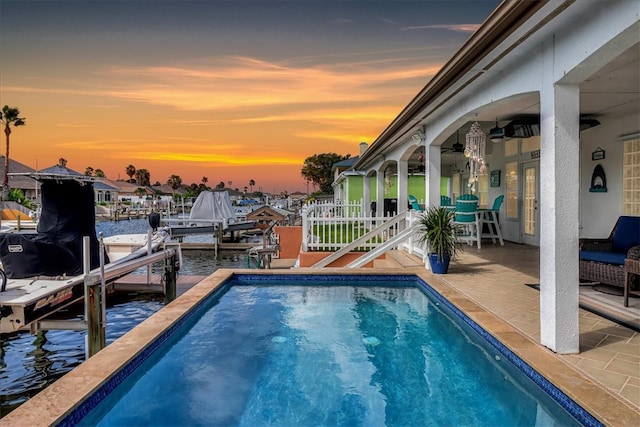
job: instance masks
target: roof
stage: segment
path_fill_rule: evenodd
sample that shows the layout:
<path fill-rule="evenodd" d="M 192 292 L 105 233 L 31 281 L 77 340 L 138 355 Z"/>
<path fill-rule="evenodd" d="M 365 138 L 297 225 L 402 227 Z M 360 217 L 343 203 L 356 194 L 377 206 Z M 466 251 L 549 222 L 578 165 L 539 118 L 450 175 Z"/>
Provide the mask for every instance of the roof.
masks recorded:
<path fill-rule="evenodd" d="M 47 168 L 38 171 L 39 174 L 60 176 L 73 177 L 81 177 L 92 178 L 81 173 L 61 165 L 57 164 L 58 165 L 51 166 Z"/>
<path fill-rule="evenodd" d="M 103 183 L 112 187 L 116 189 L 120 193 L 135 193 L 139 188 L 143 188 L 147 193 L 151 194 L 153 193 L 149 188 L 145 186 L 141 186 L 124 181 L 116 181 L 108 179 L 101 180 Z"/>
<path fill-rule="evenodd" d="M 285 220 L 288 216 L 293 214 L 291 212 L 281 209 L 275 208 L 268 206 L 263 206 L 245 215 L 246 219 L 256 221 L 256 220 L 265 221 L 273 221 L 271 220 L 281 221 Z"/>
<path fill-rule="evenodd" d="M 33 185 L 33 180 L 41 181 L 44 180 L 70 180 L 86 182 L 94 182 L 97 178 L 90 176 L 88 176 L 58 164 L 47 168 L 36 171 L 36 170 L 29 168 L 23 172 L 9 172 L 16 178 L 21 177 L 24 179 L 28 179 L 27 187 L 12 187 L 15 188 L 23 188 L 30 189 Z M 12 182 L 10 180 L 10 186 L 12 186 Z M 10 165 L 10 170 L 12 170 L 12 166 Z"/>
<path fill-rule="evenodd" d="M 541 1 L 537 2 L 529 1 L 503 1 L 468 40 L 384 130 L 368 148 L 365 153 L 354 166 L 357 170 L 367 166 L 397 138 L 415 131 L 411 122 L 420 114 L 424 117 L 430 114 L 429 110 L 425 113 L 426 108 L 455 85 L 459 83 L 460 78 L 471 70 L 513 33 L 526 21 L 548 2 Z M 481 74 L 485 70 L 478 70 L 477 74 Z"/>
<path fill-rule="evenodd" d="M 355 163 L 359 158 L 359 156 L 354 156 L 356 157 L 351 157 L 347 159 L 337 162 L 332 165 L 332 169 L 339 168 L 347 168 L 353 166 Z"/>
<path fill-rule="evenodd" d="M 94 190 L 105 191 L 118 191 L 118 188 L 114 186 L 109 184 L 106 180 L 96 180 L 94 183 Z"/>
<path fill-rule="evenodd" d="M 10 158 L 9 159 L 9 185 L 11 188 L 24 189 L 34 189 L 37 184 L 32 178 L 27 175 L 35 172 L 34 169 Z M 5 156 L 0 155 L 0 176 L 3 177 L 4 173 Z M 21 175 L 13 175 L 15 174 L 23 174 Z"/>
<path fill-rule="evenodd" d="M 187 192 L 187 187 L 183 185 L 180 186 L 174 191 L 172 187 L 167 184 L 161 184 L 163 185 L 156 186 L 152 186 L 151 189 L 157 192 L 159 192 L 165 194 L 176 194 L 182 196 L 186 194 Z"/>

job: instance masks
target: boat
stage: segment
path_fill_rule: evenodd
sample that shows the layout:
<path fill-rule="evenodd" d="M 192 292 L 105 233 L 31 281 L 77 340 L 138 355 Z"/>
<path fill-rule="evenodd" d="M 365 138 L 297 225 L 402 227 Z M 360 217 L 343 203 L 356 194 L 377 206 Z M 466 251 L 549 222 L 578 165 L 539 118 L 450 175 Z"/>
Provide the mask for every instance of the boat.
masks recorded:
<path fill-rule="evenodd" d="M 42 196 L 42 209 L 36 233 L 0 233 L 0 261 L 2 265 L 0 272 L 0 334 L 28 328 L 32 324 L 67 306 L 83 299 L 85 283 L 90 275 L 92 280 L 114 280 L 140 267 L 162 259 L 179 254 L 179 248 L 165 249 L 164 245 L 168 238 L 166 230 L 151 226 L 148 234 L 120 235 L 98 239 L 95 229 L 94 196 L 91 177 L 35 173 L 30 175 L 41 182 Z"/>
<path fill-rule="evenodd" d="M 188 218 L 181 218 L 175 219 L 165 218 L 161 219 L 161 223 L 166 225 L 171 236 L 182 236 L 194 234 L 214 234 L 220 232 L 224 233 L 228 232 L 232 233 L 236 231 L 247 230 L 255 228 L 255 221 L 240 221 L 237 217 L 229 196 L 228 191 L 203 191 L 198 196 L 192 207 Z"/>

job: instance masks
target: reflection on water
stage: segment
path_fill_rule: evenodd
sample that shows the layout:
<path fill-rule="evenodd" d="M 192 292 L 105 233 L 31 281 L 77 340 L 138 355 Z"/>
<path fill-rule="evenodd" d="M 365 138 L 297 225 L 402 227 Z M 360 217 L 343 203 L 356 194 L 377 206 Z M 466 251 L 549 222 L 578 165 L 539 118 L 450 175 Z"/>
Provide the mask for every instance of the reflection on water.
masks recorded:
<path fill-rule="evenodd" d="M 85 360 L 84 347 L 85 331 L 46 331 L 32 335 L 28 332 L 24 332 L 0 335 L 0 418 L 77 366 Z M 164 306 L 163 295 L 132 294 L 109 297 L 107 305 L 107 318 L 106 339 L 107 345 L 127 332 Z M 219 252 L 215 257 L 212 250 L 183 251 L 183 264 L 179 274 L 208 275 L 220 268 L 247 268 L 246 251 Z M 149 227 L 146 218 L 116 222 L 106 221 L 96 223 L 96 232 L 102 232 L 105 237 L 118 234 L 145 233 Z M 83 306 L 75 306 L 59 315 L 65 318 L 82 318 Z"/>

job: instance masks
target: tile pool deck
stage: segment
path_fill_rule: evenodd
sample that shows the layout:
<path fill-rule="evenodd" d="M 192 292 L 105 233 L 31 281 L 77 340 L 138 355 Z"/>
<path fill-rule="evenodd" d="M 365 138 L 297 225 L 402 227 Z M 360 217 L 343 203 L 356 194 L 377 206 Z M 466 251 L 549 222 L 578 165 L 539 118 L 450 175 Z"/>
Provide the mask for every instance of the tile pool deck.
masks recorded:
<path fill-rule="evenodd" d="M 416 258 L 402 253 L 378 265 L 383 268 L 348 270 L 352 274 L 370 274 L 376 272 L 387 274 L 414 273 L 422 278 L 455 305 L 606 425 L 640 425 L 640 334 L 586 311 L 580 309 L 580 331 L 581 353 L 576 355 L 557 355 L 539 344 L 539 292 L 524 284 L 538 282 L 538 248 L 507 244 L 503 246 L 487 245 L 482 250 L 466 249 L 458 260 L 452 264 L 449 274 L 436 276 L 423 269 Z M 3 427 L 18 425 L 52 425 L 74 409 L 83 397 L 97 389 L 112 373 L 140 352 L 144 345 L 176 321 L 181 315 L 231 274 L 233 270 L 219 270 L 130 332 L 2 419 Z M 263 274 L 289 274 L 317 272 L 327 274 L 345 274 L 343 269 L 309 269 L 287 270 L 265 270 Z M 241 272 L 256 273 L 256 270 L 235 270 Z M 633 304 L 640 306 L 637 300 Z"/>

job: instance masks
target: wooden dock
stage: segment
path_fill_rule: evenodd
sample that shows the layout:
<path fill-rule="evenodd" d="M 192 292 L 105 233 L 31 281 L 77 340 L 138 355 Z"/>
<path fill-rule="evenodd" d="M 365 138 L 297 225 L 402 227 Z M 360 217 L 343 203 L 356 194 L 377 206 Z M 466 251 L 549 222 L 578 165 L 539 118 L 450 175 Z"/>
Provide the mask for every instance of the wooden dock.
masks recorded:
<path fill-rule="evenodd" d="M 242 243 L 222 242 L 218 244 L 218 250 L 232 250 L 243 251 L 259 245 L 259 243 Z M 215 250 L 215 243 L 183 242 L 180 245 L 182 251 L 195 250 Z"/>
<path fill-rule="evenodd" d="M 131 291 L 145 293 L 164 293 L 164 287 L 162 281 L 162 275 L 158 274 L 150 274 L 151 281 L 147 284 L 147 274 L 132 273 L 118 279 L 111 285 L 115 291 Z M 178 297 L 208 276 L 202 275 L 186 275 L 178 274 L 177 279 L 177 287 L 176 292 Z"/>

